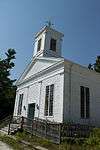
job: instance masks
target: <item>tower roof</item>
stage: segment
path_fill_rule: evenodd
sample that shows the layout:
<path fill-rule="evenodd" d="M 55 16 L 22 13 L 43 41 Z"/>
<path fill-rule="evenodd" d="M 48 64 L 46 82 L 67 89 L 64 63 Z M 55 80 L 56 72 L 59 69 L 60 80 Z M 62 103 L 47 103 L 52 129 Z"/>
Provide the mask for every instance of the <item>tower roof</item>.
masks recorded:
<path fill-rule="evenodd" d="M 65 35 L 63 33 L 59 32 L 56 30 L 52 28 L 50 27 L 52 26 L 46 26 L 48 25 L 44 26 L 41 30 L 40 28 L 40 31 L 36 33 L 35 38 L 36 38 L 41 34 L 44 32 L 51 31 L 55 32 L 56 34 L 63 37 Z"/>

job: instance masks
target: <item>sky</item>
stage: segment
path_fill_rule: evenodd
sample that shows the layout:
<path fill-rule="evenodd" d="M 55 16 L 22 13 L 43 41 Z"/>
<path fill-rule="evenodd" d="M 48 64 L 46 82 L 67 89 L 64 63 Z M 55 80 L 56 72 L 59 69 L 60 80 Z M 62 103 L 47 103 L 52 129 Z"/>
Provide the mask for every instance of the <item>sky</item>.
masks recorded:
<path fill-rule="evenodd" d="M 94 63 L 97 55 L 100 55 L 100 0 L 0 0 L 0 58 L 4 58 L 4 54 L 9 48 L 13 48 L 15 49 L 17 54 L 16 55 L 15 66 L 11 73 L 11 77 L 14 78 L 18 79 L 21 74 L 25 68 L 32 58 L 32 56 L 34 48 L 34 38 L 36 33 L 45 25 L 46 25 L 46 21 L 51 20 L 54 25 L 53 27 L 57 30 L 63 33 L 64 35 L 62 46 L 62 56 L 69 60 L 70 60 L 85 66 L 88 66 L 89 63 Z"/>

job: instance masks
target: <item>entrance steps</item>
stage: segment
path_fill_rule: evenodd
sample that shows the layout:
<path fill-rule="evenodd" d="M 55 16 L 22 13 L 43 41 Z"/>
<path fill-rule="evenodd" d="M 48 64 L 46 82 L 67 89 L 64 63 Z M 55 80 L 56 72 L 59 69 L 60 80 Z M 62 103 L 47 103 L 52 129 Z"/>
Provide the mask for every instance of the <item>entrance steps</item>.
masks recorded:
<path fill-rule="evenodd" d="M 8 134 L 8 131 L 9 133 L 10 134 L 15 134 L 20 128 L 18 124 L 10 124 L 10 132 L 7 130 L 9 130 L 9 123 L 8 125 L 0 129 L 0 132 L 7 134 Z"/>

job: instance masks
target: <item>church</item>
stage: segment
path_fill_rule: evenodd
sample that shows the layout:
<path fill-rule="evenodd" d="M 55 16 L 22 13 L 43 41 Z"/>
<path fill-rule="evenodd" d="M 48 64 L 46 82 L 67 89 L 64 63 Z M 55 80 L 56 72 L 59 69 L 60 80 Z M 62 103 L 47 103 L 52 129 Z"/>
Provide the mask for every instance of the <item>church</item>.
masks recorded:
<path fill-rule="evenodd" d="M 96 126 L 100 126 L 100 74 L 94 71 L 66 59 L 61 56 L 61 50 L 63 37 L 64 35 L 60 32 L 54 29 L 50 25 L 46 25 L 35 35 L 35 42 L 34 51 L 31 63 L 27 66 L 23 73 L 17 81 L 16 83 L 17 87 L 15 103 L 14 112 L 13 116 L 23 116 L 32 119 L 38 118 L 48 120 L 54 122 L 62 123 L 67 122 L 85 124 L 91 124 Z"/>

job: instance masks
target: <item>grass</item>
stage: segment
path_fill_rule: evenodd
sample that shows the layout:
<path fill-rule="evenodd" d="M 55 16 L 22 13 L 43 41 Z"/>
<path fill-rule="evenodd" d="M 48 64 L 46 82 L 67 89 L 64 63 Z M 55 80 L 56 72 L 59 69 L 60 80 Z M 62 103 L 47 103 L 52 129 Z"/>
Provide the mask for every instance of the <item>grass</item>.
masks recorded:
<path fill-rule="evenodd" d="M 8 136 L 2 135 L 0 135 L 0 140 L 6 143 L 11 146 L 15 150 L 21 150 L 25 149 L 29 150 L 28 149 L 32 150 L 34 146 L 39 146 L 37 145 L 47 148 L 49 150 L 100 150 L 100 129 L 94 129 L 92 133 L 90 134 L 89 138 L 85 139 L 81 139 L 75 138 L 71 139 L 67 138 L 59 145 L 53 143 L 48 140 L 44 139 L 45 138 L 40 138 L 36 136 L 32 136 L 26 132 L 25 131 L 21 133 L 22 132 L 18 132 L 15 136 L 16 139 L 14 139 Z M 24 141 L 25 141 L 29 143 L 29 145 L 26 145 L 21 142 Z"/>
<path fill-rule="evenodd" d="M 25 132 L 20 133 L 19 131 L 16 135 L 17 140 L 19 141 L 23 140 L 29 142 L 32 146 L 36 145 L 34 146 L 38 146 L 38 145 L 43 147 L 48 148 L 51 150 L 56 150 L 57 149 L 58 150 L 59 146 L 55 144 L 54 144 L 48 140 L 46 140 L 46 139 L 35 136 L 31 136 L 31 135 Z"/>
<path fill-rule="evenodd" d="M 62 143 L 60 145 L 56 144 L 53 143 L 48 140 L 44 139 L 45 138 L 40 138 L 36 136 L 32 136 L 29 134 L 25 132 L 21 133 L 17 133 L 16 136 L 17 140 L 20 140 L 18 141 L 22 140 L 26 141 L 30 143 L 34 146 L 35 145 L 39 145 L 48 149 L 49 150 L 82 150 L 82 148 L 80 144 L 78 142 L 78 144 L 74 142 L 68 142 L 68 140 L 66 140 Z"/>
<path fill-rule="evenodd" d="M 19 144 L 16 140 L 6 135 L 4 135 L 0 134 L 0 141 L 1 141 L 7 144 L 13 148 L 15 150 L 23 150 L 23 147 L 20 145 Z"/>

